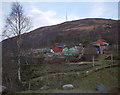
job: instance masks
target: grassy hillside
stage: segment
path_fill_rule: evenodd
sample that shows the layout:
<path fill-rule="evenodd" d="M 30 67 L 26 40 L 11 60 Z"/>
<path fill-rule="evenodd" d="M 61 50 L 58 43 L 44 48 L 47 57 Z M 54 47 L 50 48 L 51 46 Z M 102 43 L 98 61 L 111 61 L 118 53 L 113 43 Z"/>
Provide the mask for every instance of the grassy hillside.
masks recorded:
<path fill-rule="evenodd" d="M 106 69 L 98 71 L 99 72 L 94 72 L 94 74 L 91 74 L 85 77 L 81 78 L 81 76 L 85 74 L 85 72 L 70 72 L 66 74 L 64 74 L 48 75 L 44 77 L 43 77 L 42 81 L 41 78 L 38 78 L 31 80 L 31 85 L 32 85 L 36 86 L 33 88 L 37 87 L 39 87 L 33 90 L 22 92 L 25 93 L 31 93 L 29 92 L 36 93 L 50 93 L 63 92 L 67 91 L 68 93 L 72 91 L 77 92 L 100 92 L 95 89 L 95 86 L 100 83 L 104 84 L 106 88 L 110 90 L 111 89 L 116 88 L 114 87 L 118 87 L 118 67 L 112 67 L 107 69 Z M 64 90 L 62 89 L 62 85 L 67 84 L 70 83 L 74 85 L 75 87 L 74 89 L 70 90 Z M 46 91 L 47 90 L 39 90 L 41 86 L 46 85 L 44 84 L 49 83 L 50 85 L 50 89 Z"/>
<path fill-rule="evenodd" d="M 100 56 L 94 59 L 98 61 L 94 63 L 98 66 L 104 66 L 104 63 L 108 65 L 107 63 L 110 63 L 110 54 L 114 54 L 113 60 L 117 60 L 119 59 L 116 50 L 117 52 L 118 30 L 118 21 L 116 20 L 106 19 L 94 18 L 90 18 L 88 19 L 84 19 L 72 21 L 65 22 L 60 24 L 51 26 L 41 27 L 32 31 L 28 33 L 23 34 L 21 40 L 21 50 L 26 50 L 38 48 L 44 48 L 51 47 L 56 43 L 63 43 L 67 45 L 78 44 L 76 43 L 81 43 L 84 45 L 90 45 L 88 44 L 99 39 L 103 39 L 112 44 L 108 50 L 109 51 L 107 56 L 109 60 L 104 61 L 105 57 L 106 56 Z M 90 60 L 84 64 L 84 65 L 72 63 L 54 64 L 31 65 L 24 65 L 24 63 L 21 63 L 21 67 L 22 79 L 23 83 L 19 83 L 17 75 L 18 65 L 16 61 L 12 58 L 17 54 L 16 47 L 16 37 L 12 37 L 14 38 L 7 39 L 3 41 L 2 42 L 2 81 L 3 85 L 5 85 L 10 91 L 11 92 L 18 92 L 26 90 L 28 90 L 29 85 L 29 81 L 32 85 L 31 86 L 31 90 L 37 90 L 41 87 L 47 84 L 51 83 L 51 89 L 54 90 L 55 88 L 60 89 L 61 89 L 61 85 L 65 84 L 65 83 L 73 81 L 74 84 L 76 88 L 74 89 L 77 89 L 77 85 L 79 89 L 80 88 L 77 84 L 78 80 L 76 80 L 81 78 L 76 75 L 77 71 L 84 75 L 83 71 L 84 72 L 92 68 L 92 64 L 91 60 L 93 55 L 90 54 L 89 56 L 85 55 L 83 59 L 87 58 Z M 68 76 L 62 75 L 62 76 L 58 74 L 54 79 L 51 75 L 56 73 L 68 73 Z M 86 49 L 85 47 L 85 54 L 93 52 L 91 48 L 87 47 Z M 45 78 L 45 80 L 40 80 L 41 76 Z M 106 27 L 109 25 L 111 28 Z M 94 53 L 96 53 L 96 50 L 94 50 Z M 59 85 L 56 85 L 58 81 Z M 63 77 L 65 79 L 62 81 Z M 52 80 L 54 80 L 55 84 Z"/>
<path fill-rule="evenodd" d="M 28 65 L 30 66 L 30 70 L 32 70 L 32 77 L 29 82 L 31 84 L 30 89 L 30 90 L 23 91 L 23 93 L 61 93 L 68 92 L 68 93 L 76 92 L 80 93 L 79 92 L 87 93 L 85 92 L 100 92 L 95 89 L 95 86 L 100 83 L 105 85 L 104 86 L 110 91 L 107 92 L 112 92 L 112 88 L 113 89 L 117 90 L 116 89 L 118 86 L 118 80 L 119 78 L 118 73 L 118 69 L 120 69 L 118 66 L 119 60 L 113 60 L 113 63 L 110 59 L 105 60 L 106 56 L 110 56 L 108 55 L 99 55 L 97 59 L 97 61 L 95 61 L 95 65 L 93 68 L 93 63 L 92 61 L 86 62 L 69 63 L 57 64 L 50 64 L 32 65 Z M 62 86 L 66 84 L 72 84 L 74 85 L 74 89 L 70 90 L 64 90 L 63 91 Z M 50 89 L 48 90 L 40 90 L 41 86 L 42 87 L 46 85 L 49 85 Z M 117 65 L 117 67 L 112 67 L 106 68 L 104 67 L 109 66 L 112 65 Z M 116 59 L 116 54 L 114 54 L 113 55 Z M 26 88 L 28 88 L 28 84 L 27 83 Z M 102 68 L 104 69 L 101 69 Z"/>

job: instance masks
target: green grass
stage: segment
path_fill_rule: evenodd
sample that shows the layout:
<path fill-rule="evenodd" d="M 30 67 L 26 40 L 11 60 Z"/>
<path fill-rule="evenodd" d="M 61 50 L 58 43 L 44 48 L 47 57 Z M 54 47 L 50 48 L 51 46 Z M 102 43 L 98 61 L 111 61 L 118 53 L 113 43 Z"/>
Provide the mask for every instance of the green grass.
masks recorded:
<path fill-rule="evenodd" d="M 29 90 L 25 91 L 20 93 L 51 93 L 55 91 L 53 90 Z"/>
<path fill-rule="evenodd" d="M 69 63 L 65 64 L 43 64 L 29 65 L 30 70 L 29 68 L 30 72 L 31 70 L 31 76 L 32 80 L 34 78 L 36 78 L 40 76 L 44 76 L 50 74 L 57 73 L 61 73 L 75 71 L 83 71 L 87 69 L 92 67 L 92 65 L 90 63 L 85 65 L 86 64 L 78 64 L 80 63 L 76 64 L 77 63 L 73 64 L 75 63 L 71 64 L 73 63 Z"/>
<path fill-rule="evenodd" d="M 118 67 L 112 67 L 110 68 L 109 68 L 95 72 L 94 73 L 87 76 L 83 78 L 80 77 L 86 73 L 82 72 L 79 72 L 79 76 L 77 73 L 73 72 L 67 73 L 68 74 L 63 74 L 59 75 L 59 74 L 55 76 L 49 75 L 44 77 L 42 81 L 38 78 L 33 80 L 31 80 L 31 84 L 34 85 L 33 88 L 37 86 L 38 87 L 34 90 L 22 92 L 25 93 L 48 93 L 61 92 L 68 91 L 66 90 L 62 90 L 62 85 L 69 83 L 73 84 L 76 87 L 72 90 L 69 91 L 80 91 L 85 92 L 83 91 L 98 92 L 95 89 L 95 85 L 100 83 L 104 84 L 107 89 L 110 89 L 118 86 Z M 39 90 L 44 84 L 45 86 L 47 82 L 48 84 L 49 82 L 51 89 L 47 90 Z"/>
<path fill-rule="evenodd" d="M 108 66 L 110 64 L 116 64 L 120 61 L 116 60 L 116 62 L 114 59 L 114 63 L 111 63 L 111 60 L 102 60 L 98 61 L 95 61 L 95 66 L 96 67 L 92 68 L 92 64 L 94 63 L 90 62 L 82 62 L 72 63 L 58 64 L 40 64 L 32 65 L 31 64 L 30 69 L 32 73 L 31 72 L 31 77 L 32 79 L 35 78 L 42 76 L 45 76 L 49 74 L 60 73 L 62 73 L 67 72 L 65 73 L 69 72 L 84 71 L 91 69 L 105 67 L 103 66 Z"/>
<path fill-rule="evenodd" d="M 110 89 L 118 86 L 118 74 L 117 76 L 118 67 L 112 67 L 102 70 L 88 74 L 88 76 L 84 77 L 86 75 L 86 71 L 93 71 L 97 69 L 95 68 L 100 68 L 105 67 L 111 64 L 118 64 L 119 62 L 119 60 L 114 60 L 112 63 L 111 60 L 104 60 L 105 58 L 106 57 L 101 55 L 98 57 L 98 61 L 95 61 L 95 65 L 96 66 L 92 67 L 92 62 L 81 62 L 73 63 L 55 64 L 43 64 L 29 65 L 32 72 L 32 76 L 35 76 L 30 80 L 31 86 L 31 90 L 29 90 L 22 93 L 47 93 L 62 92 L 67 91 L 62 89 L 62 85 L 67 84 L 69 83 L 74 85 L 76 87 L 72 90 L 69 91 L 78 91 L 97 92 L 95 89 L 95 85 L 99 83 L 100 83 L 104 84 L 106 88 Z M 48 90 L 40 90 L 40 88 L 48 84 L 50 85 L 50 89 Z"/>
<path fill-rule="evenodd" d="M 113 68 L 111 68 L 99 71 L 100 72 L 96 72 L 90 75 L 89 76 L 82 79 L 80 85 L 81 85 L 83 89 L 89 89 L 94 90 L 94 88 L 95 84 L 102 83 L 103 84 L 109 89 L 113 87 L 119 86 L 118 85 L 118 74 L 117 76 L 118 72 L 117 69 L 119 68 L 115 67 Z M 86 85 L 87 83 L 87 87 Z"/>

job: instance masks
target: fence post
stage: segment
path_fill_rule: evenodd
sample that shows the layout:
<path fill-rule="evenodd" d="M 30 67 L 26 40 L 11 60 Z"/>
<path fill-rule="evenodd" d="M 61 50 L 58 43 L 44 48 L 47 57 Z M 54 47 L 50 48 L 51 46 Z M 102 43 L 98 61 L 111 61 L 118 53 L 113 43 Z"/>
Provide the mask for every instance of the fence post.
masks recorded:
<path fill-rule="evenodd" d="M 93 68 L 95 66 L 94 59 L 94 55 L 92 59 L 93 61 Z"/>
<path fill-rule="evenodd" d="M 28 89 L 30 90 L 31 89 L 31 85 L 30 80 L 28 86 L 29 86 Z"/>
<path fill-rule="evenodd" d="M 113 63 L 113 55 L 111 53 L 111 63 Z"/>

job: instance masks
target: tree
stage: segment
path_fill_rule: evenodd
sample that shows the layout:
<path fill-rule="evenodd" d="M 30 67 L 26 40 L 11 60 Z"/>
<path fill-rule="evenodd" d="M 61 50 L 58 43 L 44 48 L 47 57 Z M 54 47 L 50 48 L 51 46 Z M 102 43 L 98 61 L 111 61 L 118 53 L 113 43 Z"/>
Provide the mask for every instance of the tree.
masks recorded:
<path fill-rule="evenodd" d="M 22 40 L 21 35 L 29 30 L 31 26 L 30 19 L 31 18 L 29 18 L 24 14 L 24 10 L 22 5 L 21 4 L 17 2 L 13 2 L 11 10 L 11 12 L 7 18 L 6 17 L 6 21 L 5 30 L 3 32 L 3 36 L 10 38 L 14 36 L 17 36 L 15 37 L 16 39 L 17 55 L 16 58 L 17 56 L 18 70 L 18 78 L 20 82 L 21 80 L 21 72 L 20 74 L 21 70 L 21 64 L 20 60 L 21 52 L 21 46 Z"/>

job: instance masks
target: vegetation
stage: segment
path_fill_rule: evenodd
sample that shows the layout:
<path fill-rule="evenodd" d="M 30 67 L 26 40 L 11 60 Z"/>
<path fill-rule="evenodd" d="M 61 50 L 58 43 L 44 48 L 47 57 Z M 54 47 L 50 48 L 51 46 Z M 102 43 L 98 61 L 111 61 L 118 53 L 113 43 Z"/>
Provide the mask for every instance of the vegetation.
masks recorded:
<path fill-rule="evenodd" d="M 41 93 L 62 92 L 66 91 L 62 89 L 62 85 L 67 84 L 72 84 L 76 87 L 72 90 L 69 91 L 84 91 L 93 92 L 97 92 L 95 89 L 95 85 L 101 83 L 105 85 L 107 89 L 111 89 L 115 87 L 118 87 L 118 68 L 120 67 L 112 67 L 108 68 L 95 72 L 94 71 L 99 70 L 97 69 L 102 68 L 108 66 L 112 64 L 116 64 L 116 66 L 119 62 L 119 60 L 114 60 L 112 63 L 111 60 L 104 60 L 105 58 L 105 56 L 101 56 L 101 54 L 98 58 L 100 59 L 97 61 L 95 61 L 95 65 L 93 68 L 93 63 L 91 62 L 81 62 L 75 63 L 57 64 L 49 64 L 29 65 L 31 69 L 32 73 L 30 82 L 31 86 L 29 91 L 25 91 L 25 93 L 31 92 L 36 93 Z M 50 90 L 45 91 L 39 89 L 45 85 L 49 85 L 50 86 Z M 88 74 L 85 72 L 89 71 L 89 73 Z M 110 75 L 113 74 L 113 76 Z M 87 83 L 87 87 L 86 85 Z M 93 71 L 93 74 L 92 72 Z"/>
<path fill-rule="evenodd" d="M 18 81 L 17 80 L 17 76 L 15 82 L 20 85 L 19 86 L 18 89 L 21 89 L 17 92 L 30 93 L 47 93 L 62 92 L 67 91 L 62 89 L 62 85 L 67 84 L 72 84 L 76 87 L 72 90 L 68 90 L 68 92 L 70 91 L 72 92 L 76 91 L 77 92 L 83 91 L 88 92 L 97 92 L 95 89 L 95 85 L 99 83 L 101 83 L 105 85 L 108 89 L 111 89 L 118 86 L 117 81 L 118 83 L 117 77 L 118 77 L 117 73 L 118 75 L 117 69 L 120 67 L 112 67 L 108 68 L 98 71 L 97 72 L 98 69 L 114 64 L 112 65 L 118 65 L 119 62 L 118 55 L 114 49 L 113 50 L 109 50 L 110 53 L 101 55 L 98 55 L 95 59 L 95 63 L 94 61 L 95 66 L 93 68 L 93 64 L 92 60 L 86 61 L 86 58 L 85 60 L 83 55 L 83 57 L 79 62 L 67 63 L 58 63 L 50 64 L 46 63 L 42 64 L 23 64 L 21 65 L 22 81 L 23 81 L 22 84 Z M 49 90 L 40 90 L 41 86 L 42 87 L 46 85 L 47 85 L 51 86 Z M 17 75 L 17 73 L 14 73 L 15 71 L 15 69 L 13 69 L 9 71 L 14 71 L 13 73 L 13 76 L 8 76 L 14 78 L 16 77 L 13 77 Z M 111 62 L 111 54 L 112 52 L 113 59 Z M 13 61 L 13 67 L 16 68 L 14 64 L 15 64 Z M 8 74 L 10 73 L 5 73 L 6 72 L 5 70 L 4 74 Z M 113 74 L 113 76 L 110 76 L 110 74 Z M 106 81 L 110 78 L 112 78 L 108 81 Z M 9 85 L 12 87 L 12 83 Z M 17 84 L 15 87 L 18 86 Z M 96 73 L 94 71 L 97 71 Z M 7 80 L 8 79 L 4 80 L 7 81 Z M 43 56 L 42 53 L 41 55 Z M 86 86 L 87 83 L 87 88 Z M 93 71 L 93 73 L 91 72 Z M 87 72 L 89 73 L 86 73 Z M 110 83 L 112 84 L 109 84 Z"/>
<path fill-rule="evenodd" d="M 104 84 L 107 89 L 111 89 L 115 87 L 118 87 L 118 67 L 114 67 L 113 69 L 112 67 L 107 69 L 106 69 L 98 71 L 99 72 L 94 72 L 94 74 L 91 74 L 87 76 L 82 78 L 83 75 L 87 73 L 85 72 L 70 72 L 66 74 L 60 74 L 52 75 L 48 75 L 42 78 L 38 78 L 31 80 L 31 89 L 35 89 L 33 90 L 31 90 L 23 92 L 24 93 L 51 93 L 51 92 L 54 93 L 63 91 L 67 91 L 62 89 L 62 85 L 70 83 L 74 85 L 76 87 L 71 91 L 87 92 L 97 92 L 95 88 L 96 85 L 100 83 Z M 45 85 L 47 84 L 45 83 L 49 83 L 50 87 L 51 87 L 50 90 L 40 90 L 41 87 Z M 72 90 L 68 90 L 68 92 L 70 91 Z M 86 85 L 87 83 L 87 87 Z"/>

